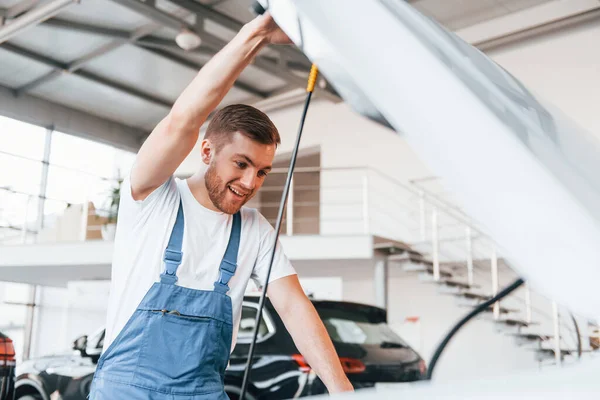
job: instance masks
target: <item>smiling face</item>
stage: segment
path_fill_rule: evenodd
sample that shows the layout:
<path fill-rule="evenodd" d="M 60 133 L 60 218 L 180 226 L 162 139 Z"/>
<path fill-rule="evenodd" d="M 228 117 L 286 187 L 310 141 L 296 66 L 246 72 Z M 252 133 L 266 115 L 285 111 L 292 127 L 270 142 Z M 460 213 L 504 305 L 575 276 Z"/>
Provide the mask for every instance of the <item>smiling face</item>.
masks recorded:
<path fill-rule="evenodd" d="M 206 138 L 202 143 L 203 158 L 208 164 L 208 168 L 205 173 L 204 180 L 210 200 L 218 210 L 228 214 L 234 214 L 258 192 L 271 168 L 277 144 L 262 144 L 238 132 L 231 135 L 231 140 L 221 146 L 215 146 Z"/>

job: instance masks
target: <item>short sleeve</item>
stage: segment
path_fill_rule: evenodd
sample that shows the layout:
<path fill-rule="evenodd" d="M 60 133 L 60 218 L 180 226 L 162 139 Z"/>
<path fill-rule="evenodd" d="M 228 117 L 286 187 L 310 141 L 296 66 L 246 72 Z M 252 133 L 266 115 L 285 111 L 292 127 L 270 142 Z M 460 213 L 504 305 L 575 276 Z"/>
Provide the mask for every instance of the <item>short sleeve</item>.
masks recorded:
<path fill-rule="evenodd" d="M 258 257 L 252 274 L 252 278 L 256 285 L 260 288 L 264 287 L 265 282 L 269 266 L 272 250 L 273 241 L 275 237 L 275 231 L 268 221 L 257 211 L 258 222 L 260 233 L 260 240 Z M 270 276 L 269 283 L 284 277 L 297 274 L 295 270 L 285 254 L 280 242 L 278 239 L 273 265 Z"/>
<path fill-rule="evenodd" d="M 177 199 L 178 193 L 177 185 L 173 176 L 169 177 L 164 183 L 153 191 L 143 200 L 135 200 L 132 195 L 130 176 L 127 176 L 122 183 L 121 190 L 121 196 L 119 205 L 118 220 L 119 225 L 127 225 L 134 224 L 150 215 L 155 209 L 170 208 Z"/>

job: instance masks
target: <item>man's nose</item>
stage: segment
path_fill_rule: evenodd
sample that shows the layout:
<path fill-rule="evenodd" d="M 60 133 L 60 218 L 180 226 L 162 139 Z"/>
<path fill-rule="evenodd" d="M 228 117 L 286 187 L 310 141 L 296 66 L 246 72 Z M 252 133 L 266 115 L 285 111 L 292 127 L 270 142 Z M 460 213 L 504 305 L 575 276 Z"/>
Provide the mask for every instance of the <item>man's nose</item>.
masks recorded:
<path fill-rule="evenodd" d="M 251 167 L 244 172 L 244 173 L 241 179 L 240 178 L 240 182 L 244 189 L 250 190 L 254 190 L 256 181 L 256 174 Z"/>

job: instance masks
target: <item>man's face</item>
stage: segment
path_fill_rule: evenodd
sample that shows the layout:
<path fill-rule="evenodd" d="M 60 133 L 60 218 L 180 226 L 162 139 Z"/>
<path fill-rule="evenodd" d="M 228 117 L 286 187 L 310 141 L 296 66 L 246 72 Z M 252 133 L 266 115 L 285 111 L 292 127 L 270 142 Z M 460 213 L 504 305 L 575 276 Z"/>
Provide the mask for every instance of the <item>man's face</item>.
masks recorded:
<path fill-rule="evenodd" d="M 228 214 L 235 214 L 247 202 L 252 198 L 263 184 L 268 172 L 271 170 L 276 148 L 275 144 L 267 145 L 256 142 L 236 131 L 231 142 L 224 144 L 220 150 L 215 152 L 213 147 L 208 169 L 205 174 L 205 184 L 212 203 L 220 210 Z"/>

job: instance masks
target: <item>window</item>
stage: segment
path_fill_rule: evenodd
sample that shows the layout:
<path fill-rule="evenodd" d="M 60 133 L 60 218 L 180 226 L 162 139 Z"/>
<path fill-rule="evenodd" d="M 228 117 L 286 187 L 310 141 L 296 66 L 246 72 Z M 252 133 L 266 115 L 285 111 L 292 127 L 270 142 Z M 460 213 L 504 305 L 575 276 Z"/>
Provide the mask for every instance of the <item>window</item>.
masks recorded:
<path fill-rule="evenodd" d="M 374 307 L 367 306 L 345 305 L 340 305 L 333 307 L 331 303 L 326 303 L 321 305 L 317 304 L 317 310 L 333 342 L 343 343 L 371 345 L 379 345 L 382 347 L 408 347 L 408 345 L 386 324 L 382 310 Z"/>
<path fill-rule="evenodd" d="M 16 120 L 4 117 L 0 117 L 0 151 L 2 152 L 40 161 L 43 159 L 45 143 L 45 137 L 46 129 L 41 127 L 29 124 Z"/>
<path fill-rule="evenodd" d="M 253 332 L 255 325 L 256 317 L 258 309 L 258 305 L 253 303 L 243 303 L 242 312 L 238 334 L 238 343 L 251 343 Z M 263 314 L 258 332 L 257 341 L 260 342 L 264 341 L 271 337 L 275 332 L 274 326 L 271 318 L 267 311 L 263 309 Z"/>

